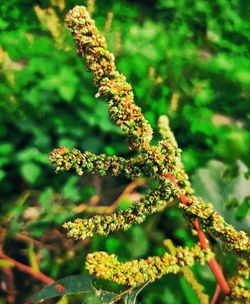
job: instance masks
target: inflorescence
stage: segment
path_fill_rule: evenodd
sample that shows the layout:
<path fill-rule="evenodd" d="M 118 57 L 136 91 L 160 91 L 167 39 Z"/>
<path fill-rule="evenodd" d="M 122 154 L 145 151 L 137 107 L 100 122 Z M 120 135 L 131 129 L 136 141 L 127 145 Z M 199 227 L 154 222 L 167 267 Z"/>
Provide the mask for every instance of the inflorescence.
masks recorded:
<path fill-rule="evenodd" d="M 198 220 L 203 231 L 209 231 L 222 240 L 227 248 L 249 260 L 250 244 L 249 238 L 245 232 L 236 230 L 233 226 L 228 224 L 220 214 L 214 211 L 212 205 L 194 196 L 194 193 L 180 158 L 181 151 L 178 147 L 174 136 L 170 129 L 167 116 L 161 116 L 158 125 L 160 134 L 162 138 L 156 146 L 150 145 L 152 137 L 152 128 L 143 115 L 140 108 L 135 104 L 131 85 L 126 80 L 125 76 L 118 72 L 116 68 L 113 55 L 108 51 L 104 37 L 100 34 L 85 7 L 77 6 L 66 16 L 66 21 L 76 43 L 78 52 L 86 62 L 88 70 L 94 74 L 94 84 L 99 88 L 96 97 L 104 96 L 108 104 L 110 116 L 126 135 L 131 149 L 137 150 L 138 154 L 135 158 L 127 159 L 118 156 L 96 155 L 90 152 L 82 152 L 76 149 L 71 150 L 64 147 L 54 150 L 50 156 L 50 160 L 56 167 L 56 171 L 73 170 L 80 175 L 86 172 L 98 174 L 102 176 L 109 173 L 115 176 L 122 175 L 134 180 L 140 177 L 150 177 L 158 181 L 157 187 L 151 190 L 130 208 L 107 215 L 99 215 L 84 219 L 77 219 L 72 222 L 65 223 L 64 226 L 68 231 L 69 236 L 79 239 L 90 237 L 94 234 L 107 235 L 111 232 L 118 230 L 127 230 L 134 223 L 141 224 L 148 215 L 161 211 L 168 206 L 170 202 L 178 202 L 177 206 L 182 209 L 190 222 Z M 124 263 L 120 263 L 114 255 L 109 255 L 104 252 L 98 252 L 88 255 L 86 266 L 89 272 L 99 277 L 109 279 L 120 284 L 137 285 L 147 281 L 152 281 L 170 272 L 177 273 L 185 266 L 192 266 L 194 258 L 201 262 L 212 257 L 209 249 L 202 249 L 196 244 L 191 249 L 183 248 L 178 248 L 174 254 L 165 253 L 162 257 L 150 257 L 144 260 L 137 260 Z"/>
<path fill-rule="evenodd" d="M 163 257 L 156 256 L 145 258 L 147 259 L 134 260 L 123 263 L 118 261 L 117 257 L 113 254 L 109 255 L 105 252 L 97 252 L 88 254 L 86 262 L 86 268 L 90 274 L 95 274 L 98 278 L 107 279 L 122 285 L 137 286 L 149 281 L 152 282 L 164 275 L 169 273 L 173 273 L 175 274 L 179 272 L 186 266 L 192 267 L 196 259 L 200 264 L 204 264 L 214 254 L 209 250 L 205 251 L 198 245 L 194 245 L 191 249 L 180 247 L 177 248 L 174 254 L 164 253 Z"/>

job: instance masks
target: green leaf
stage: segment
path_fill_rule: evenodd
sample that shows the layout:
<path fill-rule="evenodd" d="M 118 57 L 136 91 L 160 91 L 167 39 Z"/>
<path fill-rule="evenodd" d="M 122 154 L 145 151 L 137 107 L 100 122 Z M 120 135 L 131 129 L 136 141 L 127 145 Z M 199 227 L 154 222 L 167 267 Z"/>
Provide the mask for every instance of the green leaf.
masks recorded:
<path fill-rule="evenodd" d="M 9 143 L 2 143 L 0 146 L 0 155 L 9 155 L 13 150 L 13 145 Z"/>
<path fill-rule="evenodd" d="M 241 220 L 248 215 L 248 212 L 250 208 L 250 196 L 249 196 L 245 198 L 235 213 L 235 219 L 237 220 Z"/>
<path fill-rule="evenodd" d="M 189 105 L 185 105 L 183 108 L 183 114 L 185 118 L 190 124 L 192 133 L 202 133 L 210 137 L 213 132 L 213 125 L 211 124 L 211 120 L 213 112 L 209 109 L 204 107 L 198 109 Z"/>
<path fill-rule="evenodd" d="M 139 286 L 132 289 L 131 292 L 126 294 L 124 298 L 124 304 L 136 304 L 136 301 L 137 297 L 142 290 L 148 285 L 148 282 L 144 284 Z"/>
<path fill-rule="evenodd" d="M 68 101 L 68 102 L 72 100 L 74 96 L 76 91 L 76 87 L 72 85 L 70 86 L 64 85 L 58 88 L 59 94 L 64 100 Z"/>
<path fill-rule="evenodd" d="M 48 155 L 46 154 L 41 153 L 37 148 L 33 147 L 29 147 L 29 148 L 24 149 L 17 154 L 17 160 L 21 162 L 27 162 L 35 161 L 40 163 L 47 164 L 48 162 Z"/>
<path fill-rule="evenodd" d="M 223 172 L 228 172 L 228 168 L 221 162 L 213 160 L 209 162 L 205 168 L 198 169 L 192 178 L 192 181 L 195 189 L 200 196 L 214 205 L 216 211 L 218 211 L 222 214 L 226 221 L 233 225 L 238 229 L 246 231 L 249 231 L 249 224 L 250 214 L 246 214 L 248 207 L 247 202 L 250 195 L 250 180 L 247 180 L 244 173 L 247 172 L 247 167 L 241 162 L 237 160 L 238 171 L 234 170 L 234 175 L 228 175 Z M 235 171 L 239 173 L 235 176 Z"/>
<path fill-rule="evenodd" d="M 54 91 L 52 90 L 56 90 L 61 98 L 68 102 L 72 101 L 73 98 L 77 90 L 77 84 L 79 83 L 79 79 L 78 78 L 75 74 L 73 70 L 66 67 L 63 67 L 57 74 L 51 75 L 49 76 L 41 82 L 41 87 L 44 89 Z"/>
<path fill-rule="evenodd" d="M 244 155 L 247 155 L 248 151 L 248 145 L 247 140 L 246 133 L 241 130 L 232 130 L 234 131 L 227 132 L 224 137 L 220 138 L 220 140 L 216 146 L 214 148 L 215 151 L 219 156 L 228 161 L 232 161 L 236 159 L 244 157 Z"/>
<path fill-rule="evenodd" d="M 135 288 L 131 290 L 129 289 L 124 291 L 120 293 L 115 293 L 108 291 L 95 288 L 94 283 L 95 277 L 90 275 L 73 275 L 59 280 L 52 284 L 43 288 L 40 292 L 33 296 L 32 301 L 34 304 L 44 300 L 54 298 L 54 297 L 68 295 L 78 293 L 84 293 L 83 304 L 107 304 L 115 300 L 115 299 L 124 298 L 124 303 L 129 304 L 134 304 L 137 296 L 142 289 L 147 285 L 147 283 L 139 287 Z"/>
<path fill-rule="evenodd" d="M 70 176 L 66 183 L 63 187 L 62 189 L 62 193 L 65 199 L 68 199 L 73 201 L 77 201 L 81 199 L 81 197 L 79 189 L 77 186 L 77 181 L 78 183 L 79 179 L 77 176 Z"/>
<path fill-rule="evenodd" d="M 94 278 L 93 276 L 85 275 L 74 275 L 76 276 L 71 276 L 63 278 L 48 286 L 44 288 L 32 298 L 32 303 L 37 303 L 46 299 L 48 299 L 59 296 L 72 294 L 80 292 L 93 292 L 93 288 L 92 282 Z"/>
<path fill-rule="evenodd" d="M 117 294 L 101 290 L 96 290 L 95 292 L 91 292 L 86 294 L 82 303 L 83 304 L 108 304 L 112 302 L 117 298 Z"/>
<path fill-rule="evenodd" d="M 147 236 L 145 230 L 140 226 L 133 226 L 128 233 L 129 237 L 130 236 L 129 240 L 124 246 L 130 254 L 131 258 L 137 258 L 147 253 L 149 246 L 149 244 Z M 138 244 L 138 246 L 134 246 L 134 244 Z"/>
<path fill-rule="evenodd" d="M 93 112 L 91 116 L 92 117 L 86 117 L 85 120 L 91 122 L 92 119 L 92 125 L 96 125 L 97 126 L 104 132 L 113 132 L 120 133 L 120 131 L 118 127 L 114 124 L 111 121 L 108 112 L 108 107 L 106 103 L 100 102 L 99 101 L 98 107 L 94 107 L 92 110 Z"/>
<path fill-rule="evenodd" d="M 7 164 L 8 162 L 9 164 L 9 157 L 5 156 L 4 157 L 0 157 L 0 167 L 1 167 Z"/>
<path fill-rule="evenodd" d="M 64 146 L 68 148 L 72 149 L 76 146 L 76 142 L 74 140 L 67 138 L 63 138 L 59 140 L 58 145 L 59 146 Z"/>
<path fill-rule="evenodd" d="M 5 30 L 9 25 L 9 23 L 1 19 L 0 22 L 0 28 L 1 30 Z"/>
<path fill-rule="evenodd" d="M 45 209 L 50 206 L 50 205 L 53 201 L 53 189 L 51 188 L 47 188 L 41 192 L 39 196 L 39 201 L 41 204 Z"/>
<path fill-rule="evenodd" d="M 32 184 L 34 184 L 37 180 L 41 172 L 41 170 L 39 166 L 34 163 L 30 162 L 22 165 L 21 170 L 22 175 L 26 180 L 28 182 Z"/>
<path fill-rule="evenodd" d="M 113 236 L 111 236 L 105 240 L 105 244 L 107 252 L 118 252 L 119 248 L 120 248 L 124 245 L 123 244 L 122 240 L 119 239 Z"/>
<path fill-rule="evenodd" d="M 51 220 L 45 217 L 35 221 L 29 223 L 31 224 L 28 225 L 28 229 L 31 236 L 35 238 L 41 238 L 42 235 L 49 229 L 51 224 Z"/>

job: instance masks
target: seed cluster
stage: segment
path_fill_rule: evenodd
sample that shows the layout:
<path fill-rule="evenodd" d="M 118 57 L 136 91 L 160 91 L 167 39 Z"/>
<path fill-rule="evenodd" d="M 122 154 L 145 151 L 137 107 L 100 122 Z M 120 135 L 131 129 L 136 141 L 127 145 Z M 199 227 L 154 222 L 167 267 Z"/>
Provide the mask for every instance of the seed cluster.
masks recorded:
<path fill-rule="evenodd" d="M 63 171 L 74 170 L 78 175 L 82 175 L 85 172 L 95 173 L 103 176 L 110 172 L 113 176 L 123 175 L 133 180 L 139 177 L 142 173 L 140 166 L 136 162 L 136 160 L 127 160 L 121 157 L 113 156 L 108 156 L 104 154 L 96 155 L 93 153 L 86 151 L 87 152 L 82 152 L 76 149 L 71 150 L 65 147 L 61 147 L 51 152 L 50 157 L 50 162 L 56 166 L 56 172 Z"/>
<path fill-rule="evenodd" d="M 189 267 L 183 267 L 182 269 L 182 273 L 184 276 L 189 285 L 190 285 L 196 294 L 196 295 L 199 300 L 200 304 L 209 304 L 209 299 L 208 295 L 204 292 L 204 286 L 199 283 L 195 277 L 193 272 L 192 271 Z M 176 248 L 172 241 L 169 239 L 168 239 L 164 241 L 164 244 L 165 246 L 171 254 L 174 254 L 176 252 Z"/>
<path fill-rule="evenodd" d="M 239 266 L 238 273 L 237 275 L 230 279 L 229 284 L 231 288 L 231 292 L 230 296 L 226 298 L 225 303 L 239 304 L 246 303 L 250 303 L 250 291 L 247 285 L 246 281 L 250 279 L 250 267 L 249 263 L 245 260 L 242 260 Z"/>
<path fill-rule="evenodd" d="M 90 152 L 82 152 L 76 149 L 71 150 L 67 148 L 62 147 L 53 151 L 50 156 L 50 161 L 56 165 L 56 171 L 67 170 L 73 169 L 81 176 L 84 171 L 104 175 L 110 172 L 113 176 L 123 175 L 133 180 L 142 176 L 146 176 L 154 178 L 159 181 L 159 188 L 151 191 L 138 202 L 133 203 L 132 208 L 105 216 L 98 215 L 88 219 L 77 219 L 73 222 L 64 223 L 64 227 L 70 232 L 68 234 L 76 239 L 90 237 L 95 233 L 102 235 L 107 235 L 111 232 L 119 230 L 127 230 L 134 223 L 142 223 L 148 215 L 158 212 L 165 208 L 169 201 L 179 197 L 180 193 L 184 193 L 188 198 L 189 205 L 179 202 L 177 206 L 184 210 L 185 214 L 191 219 L 198 219 L 204 230 L 209 230 L 216 236 L 223 240 L 228 249 L 244 256 L 249 260 L 250 243 L 248 235 L 242 231 L 238 231 L 231 225 L 225 222 L 224 218 L 217 212 L 214 211 L 212 205 L 194 196 L 190 183 L 181 162 L 178 149 L 171 145 L 171 149 L 169 149 L 170 143 L 169 137 L 173 143 L 174 138 L 169 128 L 169 136 L 165 135 L 165 142 L 161 141 L 157 146 L 149 146 L 147 152 L 140 153 L 137 157 L 127 160 L 121 157 L 115 156 L 108 156 L 104 154 L 96 155 Z M 170 171 L 177 181 L 177 185 L 171 184 L 166 176 Z"/>
<path fill-rule="evenodd" d="M 111 119 L 117 124 L 128 137 L 131 148 L 140 149 L 145 149 L 148 145 L 152 137 L 152 129 L 148 122 L 141 113 L 141 109 L 134 103 L 134 97 L 131 85 L 126 81 L 126 77 L 117 71 L 114 61 L 114 56 L 107 50 L 107 46 L 104 37 L 99 34 L 94 22 L 91 18 L 85 7 L 77 6 L 67 15 L 66 20 L 67 24 L 73 35 L 78 48 L 78 53 L 82 55 L 87 65 L 87 69 L 93 73 L 94 77 L 94 82 L 99 88 L 96 97 L 104 96 L 108 102 Z"/>
<path fill-rule="evenodd" d="M 129 159 L 116 156 L 108 156 L 104 154 L 96 155 L 90 152 L 82 152 L 76 149 L 71 150 L 64 147 L 54 150 L 50 155 L 50 160 L 56 167 L 56 171 L 73 170 L 81 176 L 85 171 L 103 176 L 110 172 L 113 176 L 123 175 L 133 180 L 145 176 L 155 179 L 158 183 L 156 189 L 152 189 L 130 208 L 108 215 L 99 215 L 84 219 L 79 219 L 63 224 L 70 236 L 80 240 L 94 235 L 92 234 L 107 235 L 112 231 L 129 229 L 133 223 L 141 224 L 148 215 L 159 212 L 168 206 L 169 202 L 178 201 L 177 206 L 182 209 L 187 218 L 192 224 L 197 219 L 203 231 L 209 231 L 222 240 L 228 250 L 233 251 L 249 260 L 250 252 L 250 241 L 248 236 L 245 232 L 236 230 L 232 225 L 228 224 L 218 212 L 214 211 L 212 205 L 196 197 L 184 168 L 180 155 L 181 151 L 178 147 L 174 136 L 169 126 L 169 122 L 166 116 L 160 116 L 158 127 L 162 138 L 156 146 L 150 145 L 152 134 L 152 128 L 141 113 L 141 109 L 135 104 L 131 85 L 126 82 L 125 76 L 119 73 L 116 69 L 113 55 L 108 51 L 104 37 L 99 34 L 85 7 L 77 6 L 67 15 L 66 21 L 75 40 L 79 53 L 87 63 L 87 69 L 94 74 L 94 84 L 99 88 L 96 97 L 104 96 L 108 102 L 111 119 L 116 123 L 127 136 L 130 147 L 138 151 L 138 155 Z M 178 248 L 174 254 L 165 253 L 162 257 L 150 257 L 144 260 L 136 260 L 124 263 L 119 262 L 116 256 L 102 252 L 98 252 L 88 255 L 86 266 L 89 272 L 101 278 L 109 279 L 120 284 L 135 286 L 148 281 L 152 281 L 168 273 L 177 273 L 185 266 L 192 266 L 195 259 L 202 262 L 212 257 L 210 250 L 204 251 L 197 245 L 190 249 L 186 248 Z M 248 295 L 242 288 L 241 279 L 237 277 L 232 283 L 233 290 L 227 299 L 235 298 L 246 299 Z"/>
<path fill-rule="evenodd" d="M 181 271 L 186 266 L 193 266 L 196 259 L 201 264 L 205 264 L 205 262 L 213 256 L 211 250 L 203 251 L 199 245 L 194 245 L 191 249 L 180 247 L 178 247 L 173 255 L 166 252 L 162 257 L 156 256 L 145 258 L 147 259 L 134 260 L 123 263 L 118 261 L 117 257 L 114 255 L 109 255 L 105 252 L 97 252 L 88 254 L 86 262 L 86 268 L 90 274 L 94 274 L 99 278 L 107 279 L 122 285 L 137 286 L 149 281 L 152 282 L 164 275 L 169 273 L 173 273 L 175 274 Z"/>
<path fill-rule="evenodd" d="M 110 215 L 97 215 L 92 217 L 88 219 L 77 219 L 72 222 L 68 222 L 64 224 L 64 228 L 69 229 L 68 235 L 76 239 L 84 239 L 87 237 L 91 237 L 95 234 L 106 236 L 111 232 L 119 230 L 127 230 L 131 227 L 133 223 L 141 224 L 145 219 L 148 214 L 153 214 L 162 211 L 167 205 L 167 195 L 170 196 L 171 192 L 170 188 L 159 186 L 156 190 L 152 190 L 146 195 L 141 198 L 139 202 L 134 202 L 131 208 L 114 213 Z"/>

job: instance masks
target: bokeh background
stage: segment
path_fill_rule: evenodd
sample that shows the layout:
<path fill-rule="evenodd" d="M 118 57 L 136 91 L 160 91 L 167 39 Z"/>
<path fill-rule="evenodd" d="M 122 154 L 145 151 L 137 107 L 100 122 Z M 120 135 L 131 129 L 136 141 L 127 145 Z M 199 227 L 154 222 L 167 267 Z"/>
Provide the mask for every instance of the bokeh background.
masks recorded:
<path fill-rule="evenodd" d="M 88 6 L 99 29 L 106 36 L 109 48 L 115 55 L 118 68 L 133 85 L 136 101 L 155 130 L 159 115 L 167 114 L 182 152 L 182 159 L 198 194 L 212 202 L 216 210 L 220 211 L 227 220 L 239 229 L 248 230 L 250 193 L 249 170 L 250 135 L 249 131 L 250 115 L 250 2 L 242 0 L 210 0 L 104 1 L 51 0 L 47 1 L 15 0 L 1 0 L 0 7 L 0 194 L 1 221 L 0 234 L 1 248 L 5 253 L 19 261 L 45 273 L 55 279 L 84 272 L 84 258 L 89 251 L 103 250 L 117 254 L 123 260 L 163 254 L 162 240 L 170 237 L 176 245 L 190 246 L 196 240 L 181 213 L 173 206 L 160 213 L 150 217 L 142 226 L 135 225 L 130 231 L 114 233 L 107 238 L 98 237 L 78 242 L 67 239 L 62 225 L 66 220 L 126 208 L 143 193 L 152 181 L 142 180 L 132 183 L 124 178 L 101 177 L 90 175 L 79 177 L 69 173 L 56 174 L 48 159 L 49 152 L 60 146 L 127 157 L 132 155 L 120 130 L 110 122 L 105 102 L 95 99 L 96 88 L 92 85 L 92 76 L 85 71 L 85 65 L 76 54 L 74 43 L 64 23 L 65 13 L 76 4 Z M 183 275 L 165 277 L 144 289 L 139 299 L 144 304 L 199 303 Z M 7 289 L 5 284 L 1 284 L 0 304 L 30 303 L 30 297 L 44 286 L 30 276 L 11 268 L 10 272 L 15 275 Z M 220 242 L 209 236 L 227 277 L 233 274 L 237 258 L 232 254 L 223 255 Z M 206 287 L 206 291 L 212 296 L 215 282 L 207 266 L 196 265 L 193 269 L 195 275 Z M 6 284 L 6 264 L 0 259 L 1 281 Z M 62 303 L 82 303 L 78 298 L 65 298 Z"/>

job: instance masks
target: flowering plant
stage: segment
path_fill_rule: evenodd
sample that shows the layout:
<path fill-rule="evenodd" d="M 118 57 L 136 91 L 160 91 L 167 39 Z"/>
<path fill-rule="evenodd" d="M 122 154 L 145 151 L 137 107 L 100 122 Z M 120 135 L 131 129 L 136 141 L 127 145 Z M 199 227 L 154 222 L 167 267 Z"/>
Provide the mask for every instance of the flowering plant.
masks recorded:
<path fill-rule="evenodd" d="M 87 255 L 86 268 L 91 275 L 130 287 L 126 291 L 115 295 L 109 303 L 114 303 L 122 300 L 132 290 L 154 281 L 167 273 L 174 273 L 183 272 L 190 284 L 196 292 L 201 303 L 208 303 L 208 296 L 204 294 L 202 286 L 193 277 L 187 266 L 192 266 L 195 260 L 201 263 L 207 262 L 217 281 L 217 287 L 211 303 L 215 303 L 221 293 L 224 303 L 241 303 L 249 301 L 250 295 L 244 284 L 249 275 L 248 268 L 250 245 L 249 238 L 245 232 L 236 230 L 232 225 L 228 224 L 220 214 L 214 210 L 212 205 L 195 196 L 188 177 L 181 161 L 181 151 L 178 147 L 166 116 L 160 116 L 158 126 L 161 139 L 155 146 L 151 144 L 153 132 L 149 123 L 144 117 L 140 109 L 135 103 L 131 85 L 127 82 L 125 76 L 118 72 L 115 65 L 114 56 L 108 51 L 104 37 L 99 32 L 85 7 L 77 6 L 67 14 L 66 22 L 76 42 L 78 54 L 82 56 L 87 65 L 87 69 L 93 73 L 94 77 L 93 81 L 98 88 L 97 98 L 104 97 L 108 103 L 110 116 L 112 120 L 127 136 L 129 147 L 137 153 L 135 157 L 128 159 L 119 156 L 97 155 L 90 152 L 82 152 L 76 149 L 71 150 L 65 147 L 61 147 L 53 151 L 50 156 L 50 162 L 56 166 L 56 171 L 74 170 L 78 175 L 88 172 L 103 175 L 110 173 L 115 176 L 123 175 L 132 180 L 142 177 L 149 177 L 157 181 L 157 186 L 146 194 L 130 208 L 107 215 L 97 215 L 90 218 L 78 219 L 64 224 L 69 236 L 78 239 L 84 239 L 97 234 L 105 236 L 114 231 L 129 229 L 132 224 L 140 224 L 150 215 L 161 211 L 171 203 L 175 203 L 177 207 L 181 209 L 197 236 L 199 243 L 190 248 L 174 247 L 170 240 L 165 240 L 166 252 L 161 256 L 155 256 L 123 263 L 118 261 L 117 257 L 104 252 L 95 252 Z M 238 274 L 230 280 L 226 280 L 205 235 L 208 231 L 223 242 L 225 249 L 239 255 L 242 259 Z"/>

